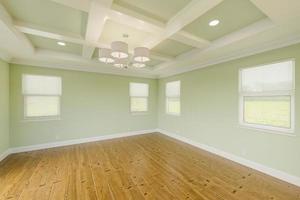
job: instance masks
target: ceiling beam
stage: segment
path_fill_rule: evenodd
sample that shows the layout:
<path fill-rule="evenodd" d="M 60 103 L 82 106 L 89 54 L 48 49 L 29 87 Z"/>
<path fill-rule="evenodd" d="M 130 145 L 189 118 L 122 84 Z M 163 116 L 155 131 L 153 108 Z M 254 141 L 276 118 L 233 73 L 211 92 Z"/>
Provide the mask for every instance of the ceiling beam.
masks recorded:
<path fill-rule="evenodd" d="M 116 4 L 113 4 L 107 15 L 108 19 L 120 24 L 124 25 L 150 33 L 158 36 L 161 32 L 163 32 L 165 28 L 165 24 L 159 21 L 145 16 L 137 12 L 128 9 L 123 7 Z M 202 48 L 208 45 L 209 41 L 203 39 L 183 31 L 179 31 L 179 32 L 173 35 L 172 39 L 187 45 L 197 48 Z M 84 1 L 80 0 L 65 0 L 51 0 L 57 3 L 77 9 L 85 12 L 89 12 L 89 1 L 87 0 Z"/>
<path fill-rule="evenodd" d="M 94 43 L 97 43 L 100 37 L 104 27 L 106 19 L 112 3 L 112 0 L 91 0 L 90 7 L 88 15 L 88 20 L 86 33 L 85 37 L 86 41 L 90 44 L 83 46 L 83 50 L 82 53 L 83 57 L 87 58 L 91 58 L 94 52 L 95 48 Z"/>
<path fill-rule="evenodd" d="M 151 49 L 164 40 L 172 36 L 186 26 L 201 16 L 214 7 L 222 2 L 224 0 L 193 0 L 181 10 L 173 17 L 169 20 L 164 31 L 159 34 L 159 36 L 152 37 L 146 40 L 145 45 L 146 46 Z"/>
<path fill-rule="evenodd" d="M 27 34 L 34 35 L 47 38 L 69 42 L 79 44 L 86 44 L 85 40 L 84 39 L 81 35 L 78 34 L 78 35 L 71 33 L 54 29 L 43 27 L 28 23 L 19 21 L 15 21 L 14 24 L 17 29 L 22 32 Z"/>
<path fill-rule="evenodd" d="M 22 33 L 16 28 L 15 27 L 13 23 L 13 20 L 10 15 L 1 3 L 0 4 L 0 30 L 3 31 L 0 36 L 1 42 L 1 48 L 7 52 L 14 52 L 21 53 L 24 51 L 28 54 L 32 54 L 36 51 L 34 47 L 24 34 Z"/>
<path fill-rule="evenodd" d="M 209 41 L 198 37 L 185 31 L 178 31 L 178 32 L 169 38 L 174 40 L 190 46 L 197 48 L 202 49 L 208 46 L 211 42 Z"/>
<path fill-rule="evenodd" d="M 23 22 L 17 21 L 19 22 L 15 22 L 15 27 L 21 32 L 32 35 L 48 38 L 56 40 L 61 40 L 67 42 L 83 45 L 89 45 L 90 43 L 87 42 L 82 36 L 60 31 L 53 29 L 46 28 L 39 26 Z M 174 57 L 169 56 L 156 53 L 151 53 L 151 58 L 157 60 L 165 61 L 169 61 L 174 59 Z M 91 44 L 94 46 L 94 47 L 103 48 L 108 48 L 111 46 L 108 44 L 104 44 L 97 42 L 96 42 Z M 129 49 L 129 53 L 133 54 L 133 49 Z"/>
<path fill-rule="evenodd" d="M 146 32 L 153 33 L 154 37 L 158 37 L 165 29 L 165 24 L 161 22 L 147 17 L 141 16 L 141 14 L 134 11 L 132 11 L 117 5 L 113 5 L 113 6 L 108 16 L 110 20 L 114 21 L 118 23 L 132 27 Z M 171 39 L 196 48 L 202 48 L 208 45 L 210 42 L 206 40 L 193 35 L 184 31 L 179 31 L 173 35 Z M 118 10 L 113 10 L 116 9 Z"/>

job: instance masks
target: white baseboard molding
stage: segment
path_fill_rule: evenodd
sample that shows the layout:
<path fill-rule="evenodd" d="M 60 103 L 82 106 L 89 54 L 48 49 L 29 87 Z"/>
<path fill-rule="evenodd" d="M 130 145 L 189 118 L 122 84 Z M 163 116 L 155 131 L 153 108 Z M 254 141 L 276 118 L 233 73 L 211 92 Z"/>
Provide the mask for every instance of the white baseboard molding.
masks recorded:
<path fill-rule="evenodd" d="M 246 159 L 223 151 L 207 145 L 194 141 L 190 139 L 168 131 L 160 129 L 157 129 L 156 131 L 173 138 L 196 147 L 212 153 L 245 166 L 261 172 L 279 179 L 292 184 L 300 187 L 300 177 L 294 176 L 282 171 L 274 169 L 258 163 Z"/>
<path fill-rule="evenodd" d="M 0 162 L 6 158 L 7 156 L 11 154 L 11 150 L 9 149 L 8 149 L 1 154 L 0 155 Z"/>
<path fill-rule="evenodd" d="M 72 145 L 85 143 L 99 141 L 113 139 L 117 138 L 126 137 L 143 134 L 152 133 L 156 131 L 156 129 L 152 129 L 150 130 L 144 130 L 127 132 L 114 134 L 99 136 L 87 138 L 75 139 L 65 141 L 61 141 L 49 143 L 34 145 L 27 146 L 15 147 L 8 150 L 9 154 L 15 153 L 28 152 L 38 150 L 47 149 L 57 147 L 67 146 Z"/>

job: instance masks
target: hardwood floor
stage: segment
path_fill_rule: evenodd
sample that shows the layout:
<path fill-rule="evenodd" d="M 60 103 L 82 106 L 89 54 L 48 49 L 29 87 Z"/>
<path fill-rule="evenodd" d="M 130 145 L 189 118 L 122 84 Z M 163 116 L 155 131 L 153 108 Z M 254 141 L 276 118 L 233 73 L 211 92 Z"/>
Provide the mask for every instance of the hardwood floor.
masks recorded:
<path fill-rule="evenodd" d="M 167 200 L 172 199 L 223 200 L 300 200 L 300 188 L 281 181 L 196 148 L 160 134 L 150 134 L 118 139 L 31 152 L 12 155 L 0 164 L 0 199 L 37 200 L 61 200 L 65 199 L 72 200 L 85 200 L 94 199 L 115 200 L 132 199 L 136 200 L 151 199 Z"/>

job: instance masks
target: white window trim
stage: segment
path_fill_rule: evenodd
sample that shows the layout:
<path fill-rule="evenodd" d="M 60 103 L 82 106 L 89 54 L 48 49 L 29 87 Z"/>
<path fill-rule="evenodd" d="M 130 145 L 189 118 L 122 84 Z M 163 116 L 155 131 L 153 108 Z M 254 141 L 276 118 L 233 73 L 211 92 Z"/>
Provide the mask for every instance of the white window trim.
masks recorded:
<path fill-rule="evenodd" d="M 130 109 L 130 113 L 133 115 L 143 115 L 148 114 L 149 110 L 149 106 L 148 103 L 149 105 L 149 100 L 148 96 L 143 97 L 139 96 L 130 96 L 130 106 L 129 104 Z M 146 107 L 146 111 L 132 111 L 132 98 L 146 98 L 147 102 Z"/>
<path fill-rule="evenodd" d="M 181 108 L 181 80 L 174 80 L 172 81 L 166 82 L 165 85 L 165 113 L 168 115 L 174 116 L 178 117 L 181 116 L 182 109 Z M 168 96 L 167 93 L 167 85 L 168 83 L 172 83 L 173 82 L 179 82 L 180 86 L 179 91 L 180 89 L 180 92 L 178 96 Z M 180 111 L 179 113 L 170 112 L 168 108 L 168 99 L 175 99 L 177 98 L 179 99 Z"/>
<path fill-rule="evenodd" d="M 25 122 L 38 121 L 50 121 L 61 120 L 61 96 L 63 95 L 53 95 L 35 94 L 26 95 L 28 94 L 22 94 L 23 98 L 23 120 L 21 120 Z M 46 96 L 57 97 L 59 98 L 58 109 L 58 115 L 52 116 L 46 116 L 30 117 L 26 115 L 27 106 L 26 101 L 26 97 L 28 97 L 29 96 L 34 96 L 32 97 L 39 96 Z M 24 76 L 29 75 L 43 76 L 50 77 L 59 77 L 61 80 L 61 84 L 63 84 L 63 81 L 61 77 L 59 76 L 48 75 L 42 74 L 22 74 L 22 93 L 23 91 L 23 84 Z"/>
<path fill-rule="evenodd" d="M 129 85 L 129 99 L 130 97 L 129 105 L 130 103 L 129 108 L 129 110 L 132 115 L 144 115 L 148 114 L 149 110 L 149 102 L 150 88 L 150 84 L 148 83 L 140 82 L 130 82 Z M 147 84 L 148 86 L 148 96 L 131 96 L 130 91 L 130 86 L 132 83 L 135 84 L 133 83 L 142 84 Z M 132 98 L 146 98 L 147 100 L 146 109 L 148 110 L 144 111 L 133 111 L 132 108 Z"/>
<path fill-rule="evenodd" d="M 246 128 L 264 132 L 267 133 L 271 133 L 283 135 L 288 136 L 295 136 L 295 59 L 293 58 L 291 59 L 279 60 L 275 62 L 244 68 L 240 68 L 239 71 L 239 124 L 244 128 Z M 255 124 L 246 123 L 244 120 L 244 103 L 243 98 L 248 96 L 269 96 L 267 97 L 274 96 L 290 96 L 291 98 L 291 126 L 290 128 L 286 128 L 270 126 L 265 125 Z M 242 92 L 242 70 L 249 68 L 258 67 L 282 62 L 286 62 L 284 61 L 292 61 L 293 65 L 292 71 L 293 81 L 293 89 L 290 91 L 282 91 L 262 92 Z"/>

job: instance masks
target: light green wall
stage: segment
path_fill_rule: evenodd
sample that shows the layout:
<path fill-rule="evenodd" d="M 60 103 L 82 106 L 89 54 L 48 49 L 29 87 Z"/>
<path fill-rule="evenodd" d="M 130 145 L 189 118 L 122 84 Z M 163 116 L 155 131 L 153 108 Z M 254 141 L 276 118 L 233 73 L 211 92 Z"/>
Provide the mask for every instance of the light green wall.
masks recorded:
<path fill-rule="evenodd" d="M 158 81 L 156 80 L 100 74 L 14 65 L 10 65 L 10 95 L 11 123 L 10 141 L 12 147 L 45 143 L 79 138 L 83 138 L 129 131 L 149 129 L 159 128 L 170 131 L 199 142 L 233 154 L 300 177 L 300 143 L 299 130 L 300 122 L 298 116 L 300 112 L 300 102 L 298 98 L 300 85 L 300 63 L 300 44 L 225 63 L 162 79 Z M 296 133 L 294 137 L 261 132 L 241 127 L 238 122 L 238 71 L 240 67 L 248 67 L 288 58 L 296 58 Z M 23 101 L 21 93 L 21 75 L 24 73 L 55 75 L 63 77 L 62 116 L 62 120 L 56 121 L 23 121 Z M 130 81 L 145 82 L 150 83 L 149 111 L 147 115 L 132 115 L 129 111 L 129 105 L 128 86 Z M 165 83 L 172 80 L 181 80 L 181 116 L 170 116 L 165 114 Z M 8 147 L 8 127 L 4 124 L 8 124 L 8 98 L 1 95 L 0 105 L 4 110 L 4 118 L 1 111 L 1 131 L 0 150 Z M 0 84 L 1 89 L 8 95 L 7 82 L 8 67 L 5 63 L 1 63 Z"/>
<path fill-rule="evenodd" d="M 0 155 L 9 148 L 9 65 L 6 63 L 0 60 Z"/>
<path fill-rule="evenodd" d="M 176 133 L 180 135 L 216 148 L 233 154 L 300 177 L 300 137 L 299 133 L 300 123 L 300 101 L 298 97 L 300 94 L 300 45 L 296 45 L 285 48 L 276 50 L 245 58 L 193 71 L 159 80 L 159 95 L 158 99 L 159 105 L 159 115 L 158 119 L 159 123 L 159 128 Z M 296 136 L 294 137 L 267 133 L 243 128 L 239 125 L 238 114 L 238 71 L 240 67 L 248 67 L 289 58 L 296 58 Z M 165 114 L 165 83 L 171 80 L 181 80 L 181 116 L 170 116 Z"/>
<path fill-rule="evenodd" d="M 11 143 L 12 147 L 45 143 L 73 139 L 91 137 L 138 130 L 153 129 L 157 127 L 157 80 L 138 78 L 72 71 L 51 69 L 26 66 L 21 66 L 12 64 L 10 73 L 11 105 Z M 21 88 L 21 77 L 23 73 L 61 76 L 63 81 L 63 89 L 61 110 L 62 108 L 61 120 L 45 121 L 23 121 L 23 100 Z M 149 112 L 143 115 L 134 115 L 129 112 L 129 81 L 143 82 L 150 83 Z"/>

